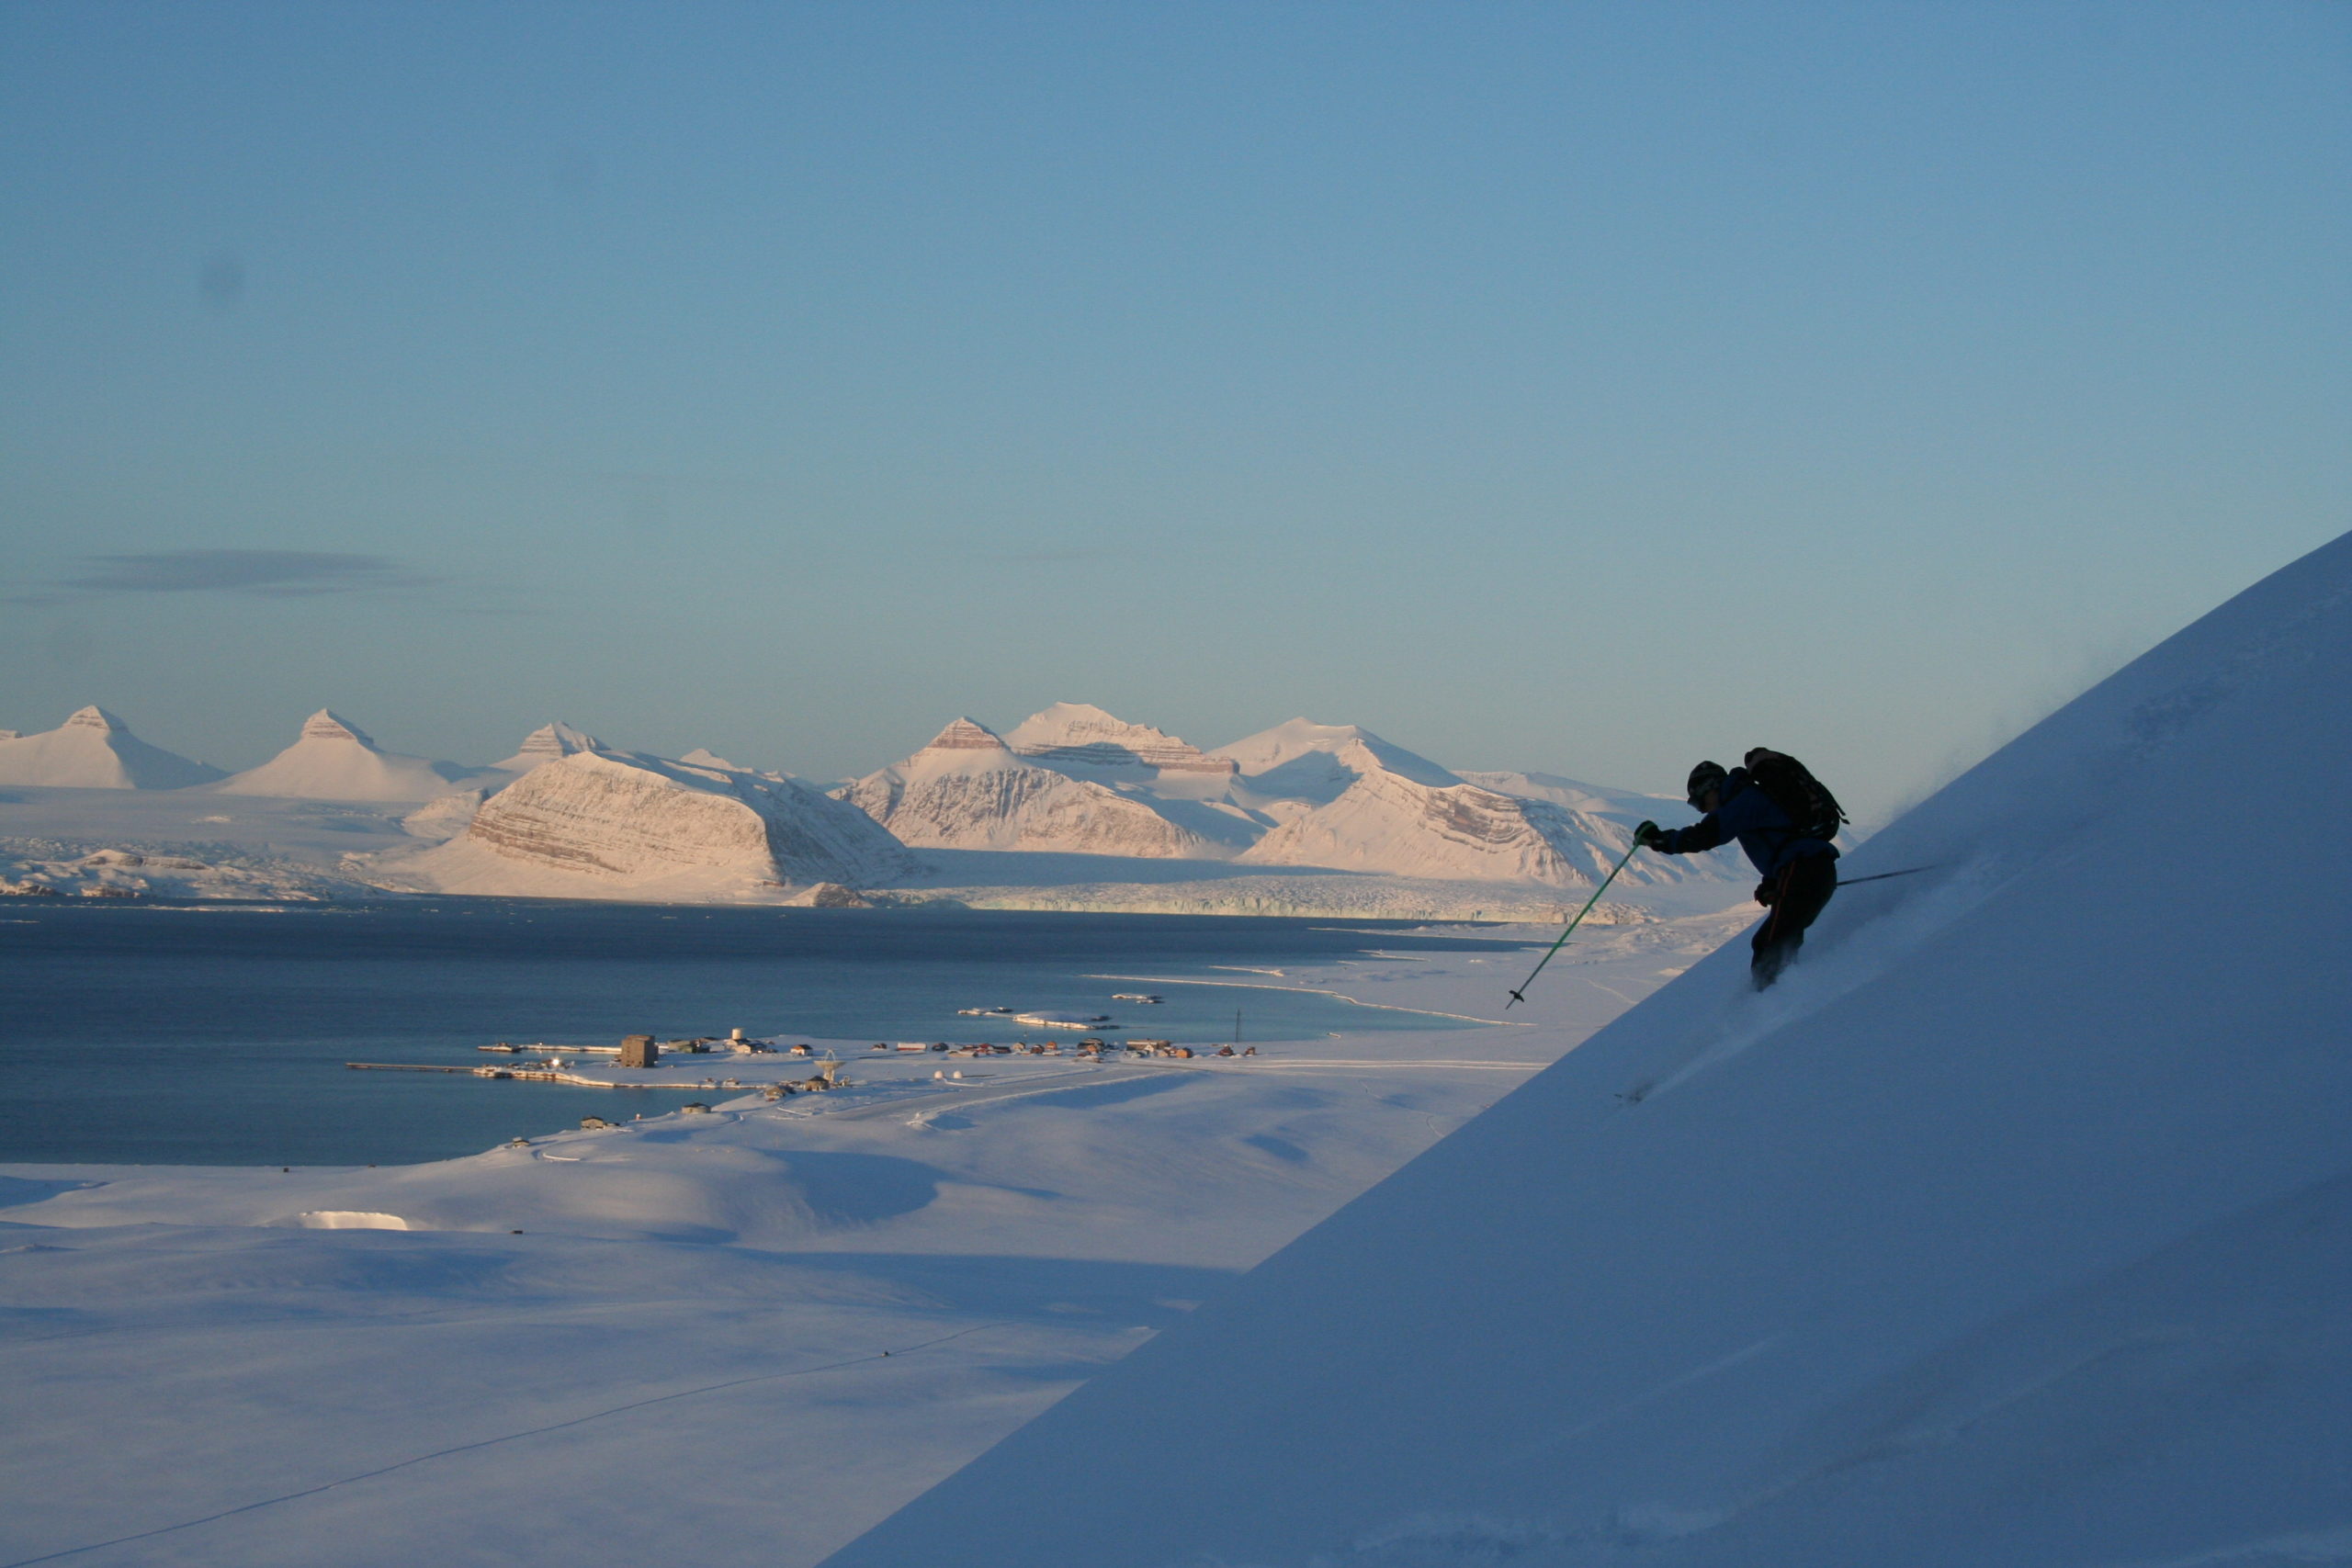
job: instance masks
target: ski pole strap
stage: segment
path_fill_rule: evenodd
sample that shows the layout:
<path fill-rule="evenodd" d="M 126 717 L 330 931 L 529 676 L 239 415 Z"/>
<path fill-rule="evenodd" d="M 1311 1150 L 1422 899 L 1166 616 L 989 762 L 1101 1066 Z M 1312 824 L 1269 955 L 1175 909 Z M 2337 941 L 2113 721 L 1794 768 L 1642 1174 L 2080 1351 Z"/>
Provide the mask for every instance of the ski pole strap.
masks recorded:
<path fill-rule="evenodd" d="M 1510 1000 L 1505 1009 L 1525 999 L 1523 994 L 1565 943 L 1585 916 L 1597 903 L 1601 895 L 1642 846 L 1637 842 L 1628 848 L 1626 853 L 1601 882 L 1520 987 L 1510 990 Z"/>

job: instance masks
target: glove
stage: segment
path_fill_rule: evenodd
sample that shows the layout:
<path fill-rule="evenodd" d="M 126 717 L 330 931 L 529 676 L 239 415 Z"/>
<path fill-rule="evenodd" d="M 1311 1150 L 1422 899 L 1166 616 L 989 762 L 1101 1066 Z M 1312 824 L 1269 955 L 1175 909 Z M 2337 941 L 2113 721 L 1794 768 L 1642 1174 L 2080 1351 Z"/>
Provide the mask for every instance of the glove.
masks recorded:
<path fill-rule="evenodd" d="M 1766 878 L 1758 885 L 1754 894 L 1754 899 L 1758 905 L 1770 908 L 1775 901 L 1777 891 L 1776 881 L 1771 878 Z"/>
<path fill-rule="evenodd" d="M 1657 849 L 1662 842 L 1665 836 L 1655 821 L 1645 819 L 1634 829 L 1634 841 L 1639 847 Z"/>

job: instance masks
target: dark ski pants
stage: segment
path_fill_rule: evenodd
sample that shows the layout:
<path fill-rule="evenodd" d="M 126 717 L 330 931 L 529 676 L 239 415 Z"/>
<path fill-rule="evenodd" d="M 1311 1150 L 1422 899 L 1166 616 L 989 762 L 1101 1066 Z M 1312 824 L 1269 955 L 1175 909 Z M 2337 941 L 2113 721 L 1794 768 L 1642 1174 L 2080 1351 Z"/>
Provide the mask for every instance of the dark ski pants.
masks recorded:
<path fill-rule="evenodd" d="M 1759 990 L 1773 985 L 1784 965 L 1795 957 L 1804 942 L 1805 931 L 1826 907 L 1837 888 L 1836 857 L 1820 853 L 1793 860 L 1768 879 L 1775 890 L 1770 913 L 1750 940 L 1753 951 L 1751 973 L 1755 987 Z"/>

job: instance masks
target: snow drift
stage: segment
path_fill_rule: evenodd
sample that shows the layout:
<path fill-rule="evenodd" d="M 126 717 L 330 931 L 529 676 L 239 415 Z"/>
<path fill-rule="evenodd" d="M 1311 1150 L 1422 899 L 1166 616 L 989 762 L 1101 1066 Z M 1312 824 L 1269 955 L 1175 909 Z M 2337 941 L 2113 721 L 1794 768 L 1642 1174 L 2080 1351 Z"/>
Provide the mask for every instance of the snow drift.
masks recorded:
<path fill-rule="evenodd" d="M 134 789 L 174 789 L 221 779 L 222 772 L 138 739 L 120 718 L 94 705 L 78 710 L 55 730 L 0 739 L 0 784 L 71 788 Z"/>
<path fill-rule="evenodd" d="M 2341 835 L 2299 834 L 2296 853 L 2237 863 L 2235 804 L 2352 771 L 2352 535 L 2247 591 L 2029 731 L 1850 855 L 1846 874 L 1929 869 L 1841 891 L 1779 989 L 1747 992 L 1743 943 L 1719 953 L 1176 1326 L 830 1561 L 834 1568 L 1461 1564 L 2014 1568 L 2352 1562 L 2352 995 L 2343 983 L 2352 853 Z M 1128 1455 L 1067 1485 L 1068 1455 Z"/>
<path fill-rule="evenodd" d="M 295 742 L 268 761 L 231 777 L 217 786 L 217 793 L 336 800 L 423 801 L 446 792 L 469 771 L 458 765 L 382 750 L 364 730 L 323 708 L 306 720 Z"/>

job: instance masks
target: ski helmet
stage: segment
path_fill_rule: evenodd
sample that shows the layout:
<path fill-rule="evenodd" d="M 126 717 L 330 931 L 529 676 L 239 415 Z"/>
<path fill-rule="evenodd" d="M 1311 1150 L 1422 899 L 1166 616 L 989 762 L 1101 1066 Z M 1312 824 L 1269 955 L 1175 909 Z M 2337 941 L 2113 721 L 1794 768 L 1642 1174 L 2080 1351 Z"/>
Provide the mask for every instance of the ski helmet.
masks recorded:
<path fill-rule="evenodd" d="M 1726 771 L 1719 764 L 1712 761 L 1702 761 L 1692 769 L 1688 780 L 1686 798 L 1694 807 L 1698 807 L 1700 798 L 1710 790 L 1720 788 L 1728 776 Z"/>

